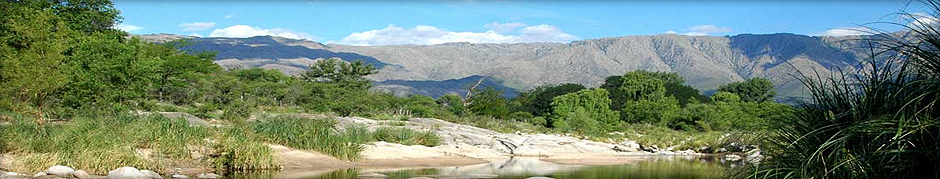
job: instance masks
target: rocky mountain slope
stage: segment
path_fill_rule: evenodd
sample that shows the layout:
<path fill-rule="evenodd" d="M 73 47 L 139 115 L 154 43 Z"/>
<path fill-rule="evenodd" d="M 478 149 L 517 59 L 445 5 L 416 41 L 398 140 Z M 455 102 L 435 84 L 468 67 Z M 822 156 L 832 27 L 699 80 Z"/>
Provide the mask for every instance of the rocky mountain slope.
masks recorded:
<path fill-rule="evenodd" d="M 579 83 L 591 87 L 600 85 L 605 77 L 635 70 L 664 71 L 678 72 L 693 87 L 706 92 L 714 91 L 719 85 L 754 77 L 768 78 L 775 83 L 780 99 L 804 95 L 803 87 L 794 77 L 801 72 L 819 73 L 827 77 L 833 68 L 851 72 L 858 67 L 860 59 L 866 58 L 866 50 L 850 40 L 865 37 L 819 37 L 791 34 L 767 34 L 759 35 L 745 34 L 733 36 L 690 36 L 671 34 L 644 36 L 630 36 L 583 40 L 565 44 L 557 43 L 476 44 L 470 43 L 449 43 L 433 45 L 353 46 L 331 44 L 327 45 L 309 41 L 266 36 L 246 38 L 200 38 L 159 34 L 140 37 L 155 42 L 184 38 L 191 38 L 192 45 L 182 48 L 189 51 L 218 51 L 217 63 L 227 68 L 257 67 L 280 70 L 292 74 L 299 74 L 310 64 L 319 59 L 336 57 L 348 60 L 360 59 L 380 67 L 380 73 L 368 77 L 379 82 L 380 88 L 439 96 L 448 93 L 453 93 L 467 85 L 445 81 L 476 76 L 487 76 L 504 86 L 521 91 L 540 85 L 558 83 Z"/>

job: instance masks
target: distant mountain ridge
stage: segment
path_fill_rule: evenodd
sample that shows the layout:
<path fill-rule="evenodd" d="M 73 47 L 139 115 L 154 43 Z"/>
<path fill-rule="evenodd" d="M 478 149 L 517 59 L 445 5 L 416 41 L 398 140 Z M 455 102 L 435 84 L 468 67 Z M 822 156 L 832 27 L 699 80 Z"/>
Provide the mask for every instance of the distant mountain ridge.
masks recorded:
<path fill-rule="evenodd" d="M 326 45 L 311 41 L 265 36 L 245 38 L 223 38 L 173 37 L 177 39 L 189 38 L 193 45 L 182 48 L 188 51 L 218 51 L 217 63 L 227 68 L 257 67 L 280 70 L 290 74 L 299 74 L 316 60 L 335 57 L 347 60 L 360 59 L 380 67 L 380 73 L 368 77 L 376 81 L 380 88 L 384 85 L 397 85 L 397 89 L 385 86 L 385 90 L 398 89 L 413 93 L 439 96 L 464 86 L 455 87 L 454 80 L 477 76 L 487 76 L 499 85 L 520 91 L 546 84 L 569 83 L 579 83 L 591 87 L 600 85 L 606 76 L 619 75 L 631 70 L 665 71 L 678 72 L 693 87 L 706 92 L 714 91 L 719 85 L 754 77 L 770 78 L 775 84 L 779 95 L 783 98 L 805 95 L 802 85 L 794 77 L 795 73 L 812 71 L 827 75 L 832 68 L 852 71 L 858 67 L 859 59 L 867 58 L 865 50 L 849 40 L 866 36 L 838 37 L 821 37 L 792 34 L 746 34 L 731 36 L 689 36 L 673 34 L 656 35 L 629 36 L 582 40 L 569 43 L 523 43 L 501 44 L 450 43 L 430 45 L 355 46 L 330 44 Z M 159 42 L 151 39 L 170 39 L 167 34 L 159 34 L 160 38 L 150 35 L 139 36 L 144 39 Z"/>

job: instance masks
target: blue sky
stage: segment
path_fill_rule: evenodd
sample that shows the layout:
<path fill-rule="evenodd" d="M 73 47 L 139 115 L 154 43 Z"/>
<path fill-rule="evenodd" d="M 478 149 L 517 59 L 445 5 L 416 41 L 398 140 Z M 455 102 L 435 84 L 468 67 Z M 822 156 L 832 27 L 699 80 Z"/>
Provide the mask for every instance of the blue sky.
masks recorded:
<path fill-rule="evenodd" d="M 319 42 L 358 45 L 433 44 L 462 41 L 480 43 L 541 42 L 568 42 L 574 40 L 633 35 L 672 33 L 691 35 L 731 35 L 747 33 L 792 33 L 810 35 L 844 35 L 856 33 L 838 29 L 855 28 L 861 24 L 883 21 L 898 22 L 898 17 L 890 15 L 903 9 L 908 12 L 923 12 L 924 6 L 916 3 L 908 5 L 908 1 L 755 1 L 625 1 L 479 1 L 411 1 L 399 2 L 377 1 L 226 1 L 126 1 L 116 0 L 116 7 L 121 10 L 125 21 L 118 27 L 134 34 L 168 33 L 187 35 L 227 37 L 243 37 L 259 35 L 271 35 L 314 40 Z M 882 25 L 877 28 L 892 31 L 899 27 Z"/>

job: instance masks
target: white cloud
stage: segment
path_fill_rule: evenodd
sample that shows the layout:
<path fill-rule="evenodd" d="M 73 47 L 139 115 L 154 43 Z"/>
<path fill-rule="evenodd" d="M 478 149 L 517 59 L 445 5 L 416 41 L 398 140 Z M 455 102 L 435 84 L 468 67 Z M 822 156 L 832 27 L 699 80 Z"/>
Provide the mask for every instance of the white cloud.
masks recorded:
<path fill-rule="evenodd" d="M 121 25 L 117 25 L 114 27 L 113 28 L 119 29 L 126 32 L 131 32 L 139 30 L 144 29 L 144 27 L 127 24 L 119 24 Z"/>
<path fill-rule="evenodd" d="M 940 25 L 940 19 L 937 18 L 930 14 L 921 12 L 917 12 L 915 13 L 911 13 L 907 15 L 902 16 L 903 20 L 908 22 L 907 25 L 909 27 L 923 30 L 927 27 L 938 28 Z"/>
<path fill-rule="evenodd" d="M 483 32 L 456 32 L 438 28 L 433 26 L 419 25 L 412 28 L 404 28 L 389 24 L 386 28 L 353 33 L 343 39 L 338 43 L 356 45 L 390 45 L 411 44 L 426 45 L 453 42 L 488 43 L 505 43 L 528 42 L 568 42 L 578 38 L 566 33 L 554 26 L 546 25 L 529 26 L 512 32 L 505 32 L 501 33 L 496 30 L 490 30 Z M 506 24 L 497 24 L 494 26 L 491 24 L 486 26 L 496 28 L 496 26 L 503 25 L 502 28 L 507 27 Z M 508 27 L 515 26 L 518 24 L 510 24 Z"/>
<path fill-rule="evenodd" d="M 230 19 L 235 17 L 237 16 L 233 14 L 230 14 L 223 16 L 223 18 L 228 19 Z"/>
<path fill-rule="evenodd" d="M 684 33 L 682 33 L 683 35 L 696 36 L 703 36 L 724 33 L 734 31 L 730 28 L 726 27 L 721 27 L 713 25 L 708 24 L 706 25 L 700 25 L 694 26 L 690 28 Z M 680 34 L 675 31 L 670 30 L 664 33 L 671 34 Z"/>
<path fill-rule="evenodd" d="M 183 23 L 179 24 L 179 26 L 184 28 L 183 31 L 199 31 L 208 29 L 213 27 L 217 24 L 213 22 L 191 22 L 189 23 Z"/>
<path fill-rule="evenodd" d="M 203 37 L 201 34 L 197 33 L 192 33 L 190 34 L 189 35 L 189 36 L 202 37 Z"/>
<path fill-rule="evenodd" d="M 827 30 L 816 34 L 818 36 L 845 36 L 864 35 L 868 35 L 872 34 L 870 29 L 861 27 L 844 27 L 842 28 L 836 28 Z"/>
<path fill-rule="evenodd" d="M 264 29 L 259 27 L 255 27 L 244 25 L 234 25 L 226 28 L 213 30 L 209 35 L 211 37 L 234 37 L 241 38 L 259 36 L 276 36 L 295 39 L 300 39 L 315 40 L 316 37 L 308 34 L 287 29 L 276 28 L 272 29 Z"/>
<path fill-rule="evenodd" d="M 493 30 L 499 33 L 506 33 L 514 31 L 519 28 L 527 26 L 527 24 L 515 22 L 517 23 L 502 23 L 493 22 L 493 23 L 487 24 L 483 27 L 485 27 L 488 29 Z"/>

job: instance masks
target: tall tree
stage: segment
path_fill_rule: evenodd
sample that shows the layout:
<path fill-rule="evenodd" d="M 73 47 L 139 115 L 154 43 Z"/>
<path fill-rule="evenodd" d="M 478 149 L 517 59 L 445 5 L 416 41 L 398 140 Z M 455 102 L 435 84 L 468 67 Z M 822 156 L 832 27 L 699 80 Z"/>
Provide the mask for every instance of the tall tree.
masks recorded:
<path fill-rule="evenodd" d="M 474 89 L 471 96 L 467 101 L 468 102 L 467 109 L 478 114 L 488 115 L 496 117 L 503 117 L 509 114 L 508 100 L 502 97 L 502 92 L 497 90 L 492 87 L 488 87 L 482 90 Z"/>
<path fill-rule="evenodd" d="M 44 120 L 44 109 L 49 101 L 49 97 L 56 91 L 64 86 L 67 80 L 63 62 L 67 57 L 63 54 L 67 49 L 66 44 L 70 44 L 68 36 L 73 32 L 55 16 L 51 10 L 37 10 L 24 7 L 7 7 L 3 9 L 14 11 L 5 12 L 0 29 L 0 70 L 0 90 L 2 90 L 2 96 L 6 96 L 10 99 L 0 99 L 10 101 L 7 105 L 17 111 L 30 113 L 34 114 L 40 125 Z"/>
<path fill-rule="evenodd" d="M 743 102 L 754 102 L 761 103 L 767 101 L 772 101 L 775 95 L 774 87 L 772 83 L 768 80 L 763 78 L 752 78 L 742 82 L 734 82 L 719 86 L 718 91 L 723 92 L 728 92 L 733 93 L 739 96 Z"/>
<path fill-rule="evenodd" d="M 353 87 L 367 89 L 371 86 L 371 81 L 364 77 L 378 72 L 372 64 L 367 64 L 360 60 L 353 61 L 348 63 L 337 58 L 333 58 L 325 60 L 321 60 L 310 66 L 310 70 L 301 76 L 307 81 L 320 82 L 326 82 L 339 84 L 346 87 Z"/>
<path fill-rule="evenodd" d="M 552 116 L 551 127 L 557 128 L 565 131 L 574 130 L 582 133 L 595 132 L 600 131 L 586 131 L 585 129 L 597 127 L 601 129 L 610 129 L 620 123 L 619 120 L 620 116 L 617 112 L 610 109 L 610 105 L 611 101 L 608 97 L 609 93 L 604 89 L 593 89 L 589 90 L 583 90 L 576 92 L 555 97 L 552 103 Z M 601 124 L 601 126 L 584 126 L 591 124 Z"/>
<path fill-rule="evenodd" d="M 586 89 L 585 87 L 579 84 L 565 83 L 567 84 L 553 85 L 549 85 L 539 86 L 534 89 L 523 93 L 514 100 L 521 103 L 521 111 L 527 112 L 539 116 L 545 116 L 551 113 L 551 104 L 554 98 L 558 96 L 575 92 Z"/>

